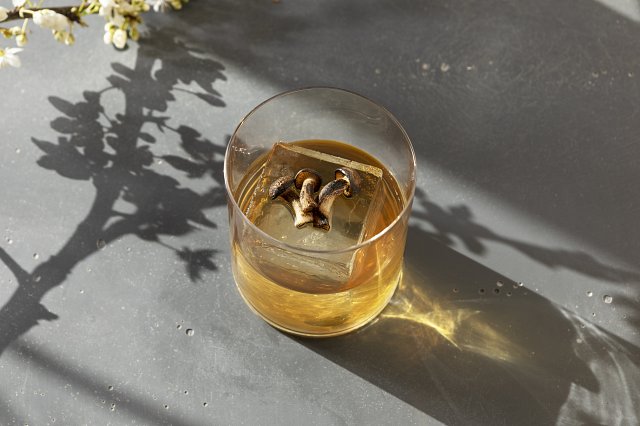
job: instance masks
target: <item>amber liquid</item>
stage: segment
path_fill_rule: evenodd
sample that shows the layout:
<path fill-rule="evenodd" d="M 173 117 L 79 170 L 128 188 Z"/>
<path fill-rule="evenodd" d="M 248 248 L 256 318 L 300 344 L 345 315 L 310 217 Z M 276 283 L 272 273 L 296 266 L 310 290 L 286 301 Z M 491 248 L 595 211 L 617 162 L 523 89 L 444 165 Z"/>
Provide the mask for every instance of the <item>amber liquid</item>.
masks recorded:
<path fill-rule="evenodd" d="M 291 333 L 307 336 L 331 336 L 347 333 L 369 322 L 384 308 L 395 291 L 402 273 L 402 259 L 406 235 L 408 215 L 404 216 L 393 227 L 370 243 L 354 251 L 355 265 L 347 283 L 334 291 L 314 291 L 314 285 L 303 290 L 291 288 L 289 284 L 300 272 L 281 268 L 266 267 L 270 259 L 265 259 L 264 252 L 253 250 L 262 237 L 239 218 L 233 219 L 232 230 L 233 273 L 239 290 L 249 306 L 273 326 Z M 382 210 L 366 234 L 373 237 L 398 218 L 406 202 L 397 182 L 385 167 L 377 160 L 362 150 L 340 142 L 321 140 L 308 140 L 295 143 L 307 148 L 377 167 L 383 170 L 382 196 L 384 200 Z M 255 167 L 248 171 L 235 196 L 242 211 L 247 208 L 264 165 L 264 160 L 256 163 Z"/>

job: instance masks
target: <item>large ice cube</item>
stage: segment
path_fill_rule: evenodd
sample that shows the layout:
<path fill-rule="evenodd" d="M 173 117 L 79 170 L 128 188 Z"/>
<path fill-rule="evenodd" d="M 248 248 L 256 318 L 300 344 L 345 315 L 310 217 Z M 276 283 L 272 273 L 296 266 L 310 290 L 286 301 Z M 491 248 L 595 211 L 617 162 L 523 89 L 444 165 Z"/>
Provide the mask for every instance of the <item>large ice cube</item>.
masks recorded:
<path fill-rule="evenodd" d="M 361 242 L 367 235 L 367 230 L 374 228 L 382 209 L 381 189 L 382 183 L 382 170 L 377 167 L 349 160 L 292 144 L 276 143 L 271 151 L 246 212 L 248 218 L 258 227 L 273 237 L 294 247 L 316 250 L 334 250 L 347 248 Z M 300 168 L 312 168 L 320 173 L 324 185 L 335 178 L 335 169 L 344 165 L 358 172 L 361 178 L 360 191 L 351 198 L 339 196 L 333 204 L 333 214 L 331 230 L 325 231 L 314 227 L 310 224 L 300 229 L 295 227 L 292 209 L 283 199 L 271 200 L 268 195 L 268 188 L 274 180 L 285 175 L 294 175 Z M 329 291 L 335 290 L 347 282 L 352 274 L 357 256 L 353 251 L 338 255 L 318 254 L 310 256 L 262 243 L 255 246 L 255 258 L 259 259 L 263 270 L 274 270 L 286 268 L 293 272 L 300 271 L 300 276 L 288 284 L 293 288 L 320 291 L 319 286 Z"/>

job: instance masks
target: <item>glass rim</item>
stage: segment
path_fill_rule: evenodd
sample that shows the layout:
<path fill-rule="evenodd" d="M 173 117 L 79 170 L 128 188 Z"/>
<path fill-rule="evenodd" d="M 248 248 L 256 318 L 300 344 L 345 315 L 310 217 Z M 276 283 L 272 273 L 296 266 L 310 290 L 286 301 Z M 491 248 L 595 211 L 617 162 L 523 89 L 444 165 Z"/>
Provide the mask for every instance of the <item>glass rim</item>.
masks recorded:
<path fill-rule="evenodd" d="M 241 215 L 243 220 L 247 222 L 249 227 L 263 239 L 272 244 L 290 251 L 310 253 L 337 254 L 355 251 L 371 244 L 383 237 L 404 217 L 411 208 L 416 186 L 416 170 L 417 164 L 415 152 L 411 140 L 403 127 L 394 115 L 385 107 L 367 97 L 350 90 L 328 86 L 309 86 L 278 93 L 261 102 L 242 118 L 230 138 L 225 152 L 223 173 L 226 193 L 233 209 Z M 228 162 L 231 146 L 243 124 L 260 108 L 273 100 L 300 92 L 314 90 L 333 90 L 343 92 L 366 100 L 382 110 L 398 128 L 406 141 L 411 155 L 411 174 L 410 179 L 411 185 L 410 192 L 402 209 L 393 220 L 383 229 L 371 237 L 357 244 L 344 248 L 332 250 L 321 250 L 298 247 L 281 241 L 270 235 L 251 222 L 239 206 L 229 185 Z"/>

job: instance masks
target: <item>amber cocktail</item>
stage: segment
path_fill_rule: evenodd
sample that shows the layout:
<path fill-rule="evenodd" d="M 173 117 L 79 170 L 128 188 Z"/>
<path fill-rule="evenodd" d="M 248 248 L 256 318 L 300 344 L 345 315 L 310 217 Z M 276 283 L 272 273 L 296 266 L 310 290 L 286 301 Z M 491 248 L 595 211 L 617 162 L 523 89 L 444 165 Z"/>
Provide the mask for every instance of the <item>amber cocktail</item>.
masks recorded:
<path fill-rule="evenodd" d="M 239 125 L 230 141 L 225 158 L 225 177 L 228 190 L 233 273 L 240 293 L 251 308 L 272 325 L 287 332 L 307 336 L 329 336 L 343 334 L 366 324 L 384 308 L 395 291 L 402 274 L 402 263 L 409 213 L 415 185 L 415 157 L 409 139 L 399 124 L 386 110 L 367 99 L 347 91 L 329 88 L 310 88 L 278 95 L 257 107 Z"/>

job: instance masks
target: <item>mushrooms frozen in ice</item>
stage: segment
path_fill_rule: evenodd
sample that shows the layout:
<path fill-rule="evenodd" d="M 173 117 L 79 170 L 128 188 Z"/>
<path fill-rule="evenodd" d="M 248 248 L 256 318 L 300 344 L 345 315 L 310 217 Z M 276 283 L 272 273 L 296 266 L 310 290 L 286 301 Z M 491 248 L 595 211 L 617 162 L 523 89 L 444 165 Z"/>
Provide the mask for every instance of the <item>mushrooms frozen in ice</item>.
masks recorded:
<path fill-rule="evenodd" d="M 358 173 L 351 169 L 346 167 L 342 167 L 335 170 L 335 180 L 330 182 L 322 188 L 318 197 L 318 202 L 317 217 L 314 217 L 314 226 L 322 229 L 329 230 L 330 226 L 332 211 L 332 207 L 334 202 L 339 196 L 343 195 L 348 198 L 350 198 L 359 191 L 360 177 Z"/>
<path fill-rule="evenodd" d="M 282 176 L 274 181 L 269 188 L 269 196 L 273 201 L 279 197 L 292 207 L 295 217 L 294 225 L 298 228 L 300 228 L 309 223 L 313 222 L 314 218 L 312 213 L 308 213 L 303 211 L 300 200 L 297 198 L 295 193 L 292 188 L 295 183 L 295 177 L 291 176 Z"/>
<path fill-rule="evenodd" d="M 295 177 L 295 187 L 300 190 L 299 198 L 302 209 L 305 213 L 309 213 L 319 206 L 314 198 L 314 193 L 319 190 L 322 182 L 320 175 L 317 171 L 308 168 L 304 168 L 299 170 Z"/>

